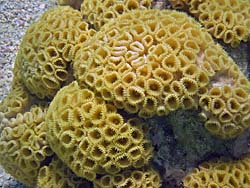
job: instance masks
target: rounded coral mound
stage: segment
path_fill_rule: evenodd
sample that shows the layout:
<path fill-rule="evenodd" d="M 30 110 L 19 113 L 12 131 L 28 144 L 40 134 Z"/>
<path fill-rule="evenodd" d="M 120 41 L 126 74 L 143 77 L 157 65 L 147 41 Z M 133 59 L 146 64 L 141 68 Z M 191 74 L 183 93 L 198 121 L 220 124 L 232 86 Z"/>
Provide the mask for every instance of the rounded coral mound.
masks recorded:
<path fill-rule="evenodd" d="M 209 35 L 201 30 L 200 26 L 185 14 L 174 11 L 146 10 L 136 10 L 124 14 L 104 26 L 89 42 L 76 52 L 74 67 L 75 76 L 81 86 L 88 86 L 100 93 L 103 99 L 114 102 L 117 108 L 122 108 L 131 113 L 138 113 L 142 117 L 150 117 L 156 114 L 161 115 L 166 115 L 169 111 L 173 111 L 179 108 L 191 108 L 196 105 L 194 98 L 197 94 L 200 87 L 206 87 L 209 82 L 209 76 L 206 70 L 202 70 L 198 64 L 198 55 L 204 52 L 208 45 L 213 45 L 213 42 Z"/>
<path fill-rule="evenodd" d="M 225 43 L 230 44 L 235 47 L 242 41 L 249 40 L 250 36 L 250 30 L 249 32 L 250 22 L 250 2 L 245 0 L 170 0 L 170 2 L 174 8 L 179 9 L 188 9 L 189 12 L 195 16 L 214 37 L 218 39 L 222 39 Z"/>
<path fill-rule="evenodd" d="M 225 160 L 221 161 L 221 160 L 202 163 L 199 167 L 195 169 L 188 175 L 184 178 L 183 183 L 185 188 L 201 188 L 205 187 L 210 188 L 223 188 L 221 187 L 230 188 L 245 188 L 250 187 L 250 157 L 248 156 L 240 160 L 236 161 L 227 161 Z"/>
<path fill-rule="evenodd" d="M 31 93 L 42 99 L 46 97 L 53 98 L 56 93 L 65 83 L 71 79 L 71 68 L 72 52 L 73 46 L 84 41 L 95 32 L 93 30 L 89 30 L 87 23 L 83 21 L 80 12 L 69 7 L 58 7 L 49 10 L 35 23 L 31 25 L 24 36 L 21 44 L 19 54 L 15 66 L 21 67 L 15 71 L 19 71 L 19 76 Z"/>
<path fill-rule="evenodd" d="M 92 183 L 82 178 L 77 177 L 63 162 L 56 157 L 54 157 L 50 164 L 47 167 L 46 165 L 41 168 L 40 168 L 37 180 L 37 188 L 87 188 L 93 188 Z"/>
<path fill-rule="evenodd" d="M 70 85 L 66 86 L 59 91 L 51 103 L 47 114 L 46 119 L 48 140 L 51 147 L 61 160 L 67 164 L 77 176 L 83 177 L 89 180 L 95 180 L 98 174 L 118 174 L 122 169 L 126 169 L 132 167 L 139 168 L 147 164 L 152 155 L 152 147 L 150 142 L 145 137 L 146 125 L 140 119 L 134 118 L 127 120 L 121 116 L 113 105 L 107 103 L 92 91 L 88 89 L 81 89 L 75 80 Z"/>
<path fill-rule="evenodd" d="M 84 0 L 81 6 L 81 12 L 84 17 L 92 24 L 93 24 L 95 28 L 99 30 L 104 24 L 124 13 L 128 12 L 135 9 L 143 9 L 150 8 L 152 3 L 152 0 L 122 0 L 124 1 L 116 0 Z"/>
<path fill-rule="evenodd" d="M 238 67 L 219 45 L 215 44 L 210 35 L 196 22 L 184 13 L 170 10 L 135 10 L 124 14 L 106 24 L 95 36 L 75 51 L 76 55 L 74 61 L 74 70 L 75 76 L 81 87 L 88 87 L 97 92 L 104 100 L 113 102 L 118 109 L 123 109 L 129 113 L 137 113 L 141 117 L 151 117 L 155 115 L 166 115 L 170 112 L 181 108 L 183 109 L 200 108 L 206 118 L 205 126 L 209 131 L 218 136 L 225 138 L 234 137 L 250 126 L 249 121 L 250 99 L 248 94 L 250 90 L 250 84 Z"/>
<path fill-rule="evenodd" d="M 37 106 L 33 106 L 30 111 L 26 112 L 22 115 L 21 113 L 17 114 L 16 118 L 10 119 L 8 123 L 0 124 L 1 135 L 0 140 L 0 162 L 2 167 L 10 174 L 18 180 L 23 183 L 29 186 L 34 187 L 36 184 L 37 175 L 41 165 L 45 160 L 45 159 L 53 154 L 46 140 L 46 133 L 45 118 L 46 108 Z"/>
<path fill-rule="evenodd" d="M 106 188 L 104 187 L 111 188 L 138 188 L 142 188 L 140 187 L 147 188 L 160 188 L 161 186 L 161 179 L 159 173 L 154 170 L 151 168 L 142 168 L 144 169 L 131 170 L 127 170 L 115 175 L 105 175 L 94 181 L 94 188 Z"/>

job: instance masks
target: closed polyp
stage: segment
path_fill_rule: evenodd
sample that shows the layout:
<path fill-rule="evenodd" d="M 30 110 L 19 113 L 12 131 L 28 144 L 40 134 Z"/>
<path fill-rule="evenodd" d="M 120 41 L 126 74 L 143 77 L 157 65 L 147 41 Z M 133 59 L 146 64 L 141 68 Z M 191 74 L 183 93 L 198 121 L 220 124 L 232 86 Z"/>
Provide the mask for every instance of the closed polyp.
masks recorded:
<path fill-rule="evenodd" d="M 246 116 L 242 118 L 241 122 L 244 128 L 249 128 L 250 126 L 250 114 L 246 115 Z"/>
<path fill-rule="evenodd" d="M 205 122 L 205 128 L 211 132 L 211 133 L 216 134 L 221 130 L 221 123 L 220 125 L 219 121 L 215 120 L 209 120 Z"/>

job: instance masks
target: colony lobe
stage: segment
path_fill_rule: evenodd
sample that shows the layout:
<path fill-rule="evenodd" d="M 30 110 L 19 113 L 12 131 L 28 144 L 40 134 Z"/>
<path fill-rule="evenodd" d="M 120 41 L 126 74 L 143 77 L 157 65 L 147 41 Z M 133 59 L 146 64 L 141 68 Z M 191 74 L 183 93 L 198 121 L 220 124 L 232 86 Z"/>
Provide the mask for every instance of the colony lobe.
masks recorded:
<path fill-rule="evenodd" d="M 29 27 L 24 36 L 21 43 L 18 58 L 16 59 L 15 66 L 21 68 L 14 72 L 18 72 L 19 78 L 33 95 L 34 94 L 41 99 L 47 98 L 52 99 L 58 90 L 64 85 L 72 79 L 71 72 L 71 63 L 73 55 L 72 52 L 74 45 L 84 42 L 87 38 L 95 33 L 95 31 L 89 28 L 88 23 L 82 20 L 80 12 L 67 6 L 65 7 L 61 7 L 53 8 L 48 11 L 36 22 Z"/>
<path fill-rule="evenodd" d="M 75 80 L 70 85 L 66 86 L 59 91 L 51 103 L 46 118 L 48 141 L 52 149 L 67 166 L 78 176 L 93 181 L 102 174 L 116 174 L 126 169 L 133 168 L 141 168 L 148 163 L 153 154 L 153 149 L 150 142 L 145 136 L 146 130 L 146 126 L 144 122 L 138 118 L 125 119 L 119 114 L 114 106 L 105 102 L 102 98 L 98 97 L 95 93 L 88 89 L 81 89 Z"/>
<path fill-rule="evenodd" d="M 36 184 L 37 177 L 40 167 L 47 157 L 54 155 L 48 144 L 46 140 L 45 114 L 47 110 L 47 107 L 41 106 L 32 106 L 30 110 L 22 114 L 18 113 L 16 117 L 3 124 L 3 122 L 0 123 L 0 135 L 1 133 L 0 142 L 0 162 L 2 167 L 10 174 L 21 182 L 29 186 L 34 187 Z"/>
<path fill-rule="evenodd" d="M 193 171 L 191 172 L 184 178 L 183 183 L 185 188 L 200 188 L 204 187 L 211 188 L 220 188 L 222 187 L 229 188 L 250 187 L 250 173 L 249 175 L 250 167 L 250 160 L 249 156 L 246 156 L 241 159 L 236 161 L 230 160 L 218 160 L 201 163 L 198 168 L 193 169 Z"/>
<path fill-rule="evenodd" d="M 250 34 L 250 2 L 246 0 L 169 0 L 173 8 L 178 9 L 187 9 L 192 15 L 196 17 L 199 21 L 206 29 L 210 33 L 217 39 L 222 39 L 226 44 L 230 44 L 233 47 L 237 47 L 240 42 L 249 40 Z"/>
<path fill-rule="evenodd" d="M 106 101 L 113 102 L 117 109 L 122 109 L 132 114 L 137 113 L 140 117 L 147 118 L 156 115 L 166 115 L 170 112 L 179 109 L 201 109 L 203 115 L 205 119 L 205 127 L 213 134 L 223 138 L 231 138 L 236 136 L 249 127 L 250 115 L 250 100 L 249 95 L 250 87 L 247 79 L 234 62 L 220 46 L 214 42 L 210 35 L 193 19 L 187 16 L 186 14 L 171 10 L 135 10 L 124 14 L 104 25 L 96 35 L 84 44 L 78 45 L 74 52 L 75 56 L 73 68 L 75 76 L 80 86 L 89 88 L 100 95 Z"/>

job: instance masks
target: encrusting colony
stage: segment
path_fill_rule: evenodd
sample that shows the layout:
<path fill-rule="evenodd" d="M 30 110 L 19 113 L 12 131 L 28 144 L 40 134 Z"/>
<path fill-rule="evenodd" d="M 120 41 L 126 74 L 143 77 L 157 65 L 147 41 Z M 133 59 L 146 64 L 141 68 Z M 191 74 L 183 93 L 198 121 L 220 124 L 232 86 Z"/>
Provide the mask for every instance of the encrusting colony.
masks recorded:
<path fill-rule="evenodd" d="M 94 27 L 98 30 L 105 24 L 111 20 L 116 18 L 120 15 L 135 9 L 146 9 L 151 7 L 152 1 L 153 0 L 126 0 L 122 1 L 118 0 L 84 0 L 81 6 L 81 14 L 86 18 L 88 22 L 94 25 Z"/>
<path fill-rule="evenodd" d="M 66 86 L 59 91 L 51 103 L 47 114 L 46 119 L 48 141 L 52 149 L 72 170 L 77 175 L 92 181 L 100 174 L 118 174 L 122 169 L 133 168 L 140 168 L 147 164 L 152 156 L 152 147 L 150 141 L 145 138 L 146 125 L 140 119 L 134 118 L 126 120 L 119 114 L 114 106 L 105 102 L 102 98 L 98 97 L 95 93 L 88 89 L 81 89 L 75 80 L 70 85 Z"/>
<path fill-rule="evenodd" d="M 63 162 L 56 157 L 54 157 L 50 164 L 48 166 L 44 166 L 40 168 L 37 180 L 37 188 L 92 188 L 92 187 L 91 183 L 86 180 L 82 178 L 77 177 Z"/>
<path fill-rule="evenodd" d="M 39 169 L 41 164 L 45 159 L 53 154 L 46 140 L 46 136 L 45 115 L 47 108 L 38 106 L 33 106 L 30 111 L 26 112 L 23 114 L 19 113 L 15 118 L 9 120 L 8 124 L 5 124 L 3 128 L 1 128 L 0 147 L 0 162 L 2 167 L 9 173 L 14 177 L 23 183 L 30 186 L 35 186 Z M 3 126 L 2 122 L 0 126 Z"/>
<path fill-rule="evenodd" d="M 199 165 L 199 167 L 194 169 L 191 173 L 184 178 L 183 183 L 185 188 L 205 188 L 203 187 L 210 188 L 238 188 L 243 187 L 245 188 L 250 187 L 250 157 L 248 156 L 249 157 L 245 157 L 242 159 L 237 161 L 221 160 L 206 162 L 203 163 Z"/>
<path fill-rule="evenodd" d="M 89 29 L 88 24 L 82 20 L 80 12 L 69 7 L 60 7 L 51 9 L 44 14 L 39 20 L 28 28 L 20 46 L 19 56 L 16 62 L 17 66 L 20 67 L 21 76 L 21 80 L 31 93 L 42 99 L 46 97 L 53 98 L 57 91 L 62 87 L 64 83 L 70 80 L 72 73 L 69 72 L 72 58 L 72 48 L 77 44 L 85 41 L 85 40 L 96 32 L 93 30 Z"/>
<path fill-rule="evenodd" d="M 218 39 L 222 39 L 225 43 L 230 44 L 235 47 L 242 41 L 246 41 L 250 39 L 250 1 L 246 0 L 169 0 L 172 5 L 174 9 L 186 9 L 200 21 L 204 26 L 214 37 Z"/>
<path fill-rule="evenodd" d="M 215 44 L 209 34 L 196 23 L 193 19 L 188 17 L 185 13 L 167 10 L 162 11 L 158 10 L 136 10 L 128 13 L 125 13 L 116 19 L 104 25 L 96 35 L 84 44 L 76 48 L 74 63 L 73 67 L 76 78 L 81 87 L 88 87 L 99 93 L 104 100 L 113 102 L 118 109 L 123 109 L 129 113 L 138 113 L 139 116 L 144 118 L 151 117 L 155 115 L 166 115 L 170 112 L 181 108 L 184 109 L 201 108 L 203 114 L 206 118 L 205 127 L 213 134 L 225 138 L 229 138 L 234 137 L 249 127 L 250 115 L 250 98 L 248 94 L 250 90 L 250 86 L 248 81 L 238 67 L 220 46 Z"/>

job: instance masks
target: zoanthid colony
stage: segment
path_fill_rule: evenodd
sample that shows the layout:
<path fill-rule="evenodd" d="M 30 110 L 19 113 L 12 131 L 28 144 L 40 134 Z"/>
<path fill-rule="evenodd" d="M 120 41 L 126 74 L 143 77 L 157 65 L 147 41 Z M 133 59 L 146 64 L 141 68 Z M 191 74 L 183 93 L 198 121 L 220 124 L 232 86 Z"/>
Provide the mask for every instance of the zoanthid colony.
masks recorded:
<path fill-rule="evenodd" d="M 10 119 L 8 123 L 4 125 L 1 122 L 0 126 L 5 126 L 1 129 L 0 146 L 0 163 L 3 168 L 14 177 L 23 183 L 29 186 L 34 187 L 36 184 L 37 177 L 41 164 L 45 161 L 47 157 L 51 156 L 53 153 L 48 144 L 46 140 L 45 114 L 48 107 L 33 106 L 30 110 L 22 114 L 18 113 L 16 117 L 12 119 Z"/>
<path fill-rule="evenodd" d="M 128 170 L 124 171 L 121 173 L 113 175 L 105 175 L 94 181 L 94 188 L 102 188 L 106 187 L 111 188 L 123 188 L 127 187 L 132 188 L 137 188 L 141 187 L 146 188 L 159 188 L 161 185 L 161 179 L 159 173 L 154 170 L 151 168 L 145 167 L 145 168 L 133 170 Z"/>
<path fill-rule="evenodd" d="M 75 80 L 70 85 L 66 86 L 59 91 L 51 103 L 46 118 L 47 131 L 48 141 L 52 149 L 72 170 L 76 175 L 87 179 L 93 181 L 101 174 L 118 174 L 122 169 L 135 168 L 141 168 L 148 163 L 153 154 L 153 149 L 149 140 L 145 138 L 146 125 L 143 121 L 137 118 L 125 119 L 118 113 L 114 105 L 107 103 L 95 93 L 88 89 L 81 89 Z"/>
<path fill-rule="evenodd" d="M 86 188 L 92 188 L 92 184 L 86 180 L 82 178 L 77 177 L 61 160 L 56 157 L 53 157 L 53 159 L 49 165 L 46 165 L 41 168 L 40 168 L 37 179 L 37 188 Z"/>
<path fill-rule="evenodd" d="M 250 2 L 246 0 L 169 0 L 173 7 L 177 9 L 186 9 L 200 21 L 204 26 L 208 32 L 212 34 L 215 38 L 223 40 L 226 44 L 231 44 L 232 47 L 236 47 L 242 41 L 246 41 L 250 39 L 250 30 L 249 32 L 250 24 Z"/>
<path fill-rule="evenodd" d="M 106 23 L 116 18 L 120 15 L 135 9 L 146 9 L 151 7 L 152 1 L 153 0 L 122 0 L 124 1 L 116 0 L 84 0 L 81 6 L 81 14 L 86 18 L 89 23 L 93 24 L 96 29 L 98 30 Z"/>
<path fill-rule="evenodd" d="M 179 109 L 184 109 L 201 108 L 206 117 L 205 127 L 213 134 L 223 138 L 231 138 L 236 136 L 249 127 L 250 116 L 248 114 L 250 110 L 250 99 L 248 94 L 250 90 L 250 86 L 248 81 L 239 68 L 227 54 L 219 45 L 215 44 L 210 35 L 196 22 L 185 14 L 175 11 L 166 10 L 162 11 L 158 10 L 135 10 L 131 12 L 123 14 L 114 21 L 111 21 L 102 27 L 100 31 L 91 39 L 76 49 L 73 69 L 77 80 L 81 87 L 88 87 L 97 92 L 106 101 L 113 102 L 118 109 L 123 109 L 129 113 L 136 113 L 141 117 L 146 118 L 158 115 L 166 115 L 170 112 Z"/>
<path fill-rule="evenodd" d="M 248 156 L 247 156 L 242 159 L 237 161 L 227 160 L 221 160 L 206 162 L 202 163 L 199 167 L 194 169 L 190 174 L 185 177 L 183 181 L 184 185 L 185 188 L 201 188 L 205 187 L 210 188 L 220 188 L 224 187 L 227 188 L 231 188 L 250 187 L 250 157 Z"/>
<path fill-rule="evenodd" d="M 49 10 L 36 22 L 29 27 L 23 38 L 20 46 L 19 57 L 16 61 L 16 66 L 20 67 L 19 72 L 20 72 L 21 80 L 31 93 L 42 99 L 46 97 L 51 99 L 63 85 L 72 79 L 72 73 L 70 73 L 71 67 L 71 62 L 74 55 L 72 52 L 74 45 L 84 42 L 87 38 L 94 34 L 94 30 L 89 29 L 88 23 L 82 20 L 80 12 L 69 7 L 58 7 Z"/>
<path fill-rule="evenodd" d="M 155 152 L 151 142 L 146 136 L 148 126 L 143 119 L 155 116 L 164 116 L 179 109 L 195 109 L 200 111 L 204 121 L 204 127 L 211 133 L 221 138 L 234 138 L 250 127 L 250 84 L 239 68 L 221 47 L 214 42 L 207 30 L 234 46 L 241 40 L 246 40 L 250 33 L 244 29 L 249 26 L 249 20 L 247 2 L 230 0 L 226 6 L 224 1 L 170 0 L 176 8 L 189 7 L 190 11 L 201 20 L 206 18 L 212 23 L 203 23 L 206 29 L 184 13 L 171 10 L 148 10 L 153 0 L 127 0 L 123 1 L 113 0 L 84 0 L 80 12 L 69 7 L 58 7 L 50 10 L 28 29 L 23 39 L 15 62 L 13 83 L 11 93 L 0 105 L 0 163 L 4 169 L 20 181 L 31 187 L 58 187 L 131 188 L 143 187 L 148 188 L 158 188 L 162 185 L 160 175 L 151 166 L 150 160 Z M 249 157 L 237 162 L 211 162 L 203 164 L 184 179 L 184 186 L 189 188 L 202 186 L 213 188 L 224 186 L 233 187 L 249 187 Z M 42 101 L 33 101 L 32 94 L 48 103 L 47 99 L 53 99 L 49 106 L 30 106 Z M 72 4 L 80 1 L 59 1 L 59 4 Z M 98 31 L 89 28 L 89 21 Z M 239 15 L 232 7 L 238 7 Z M 82 19 L 83 14 L 87 21 Z"/>

